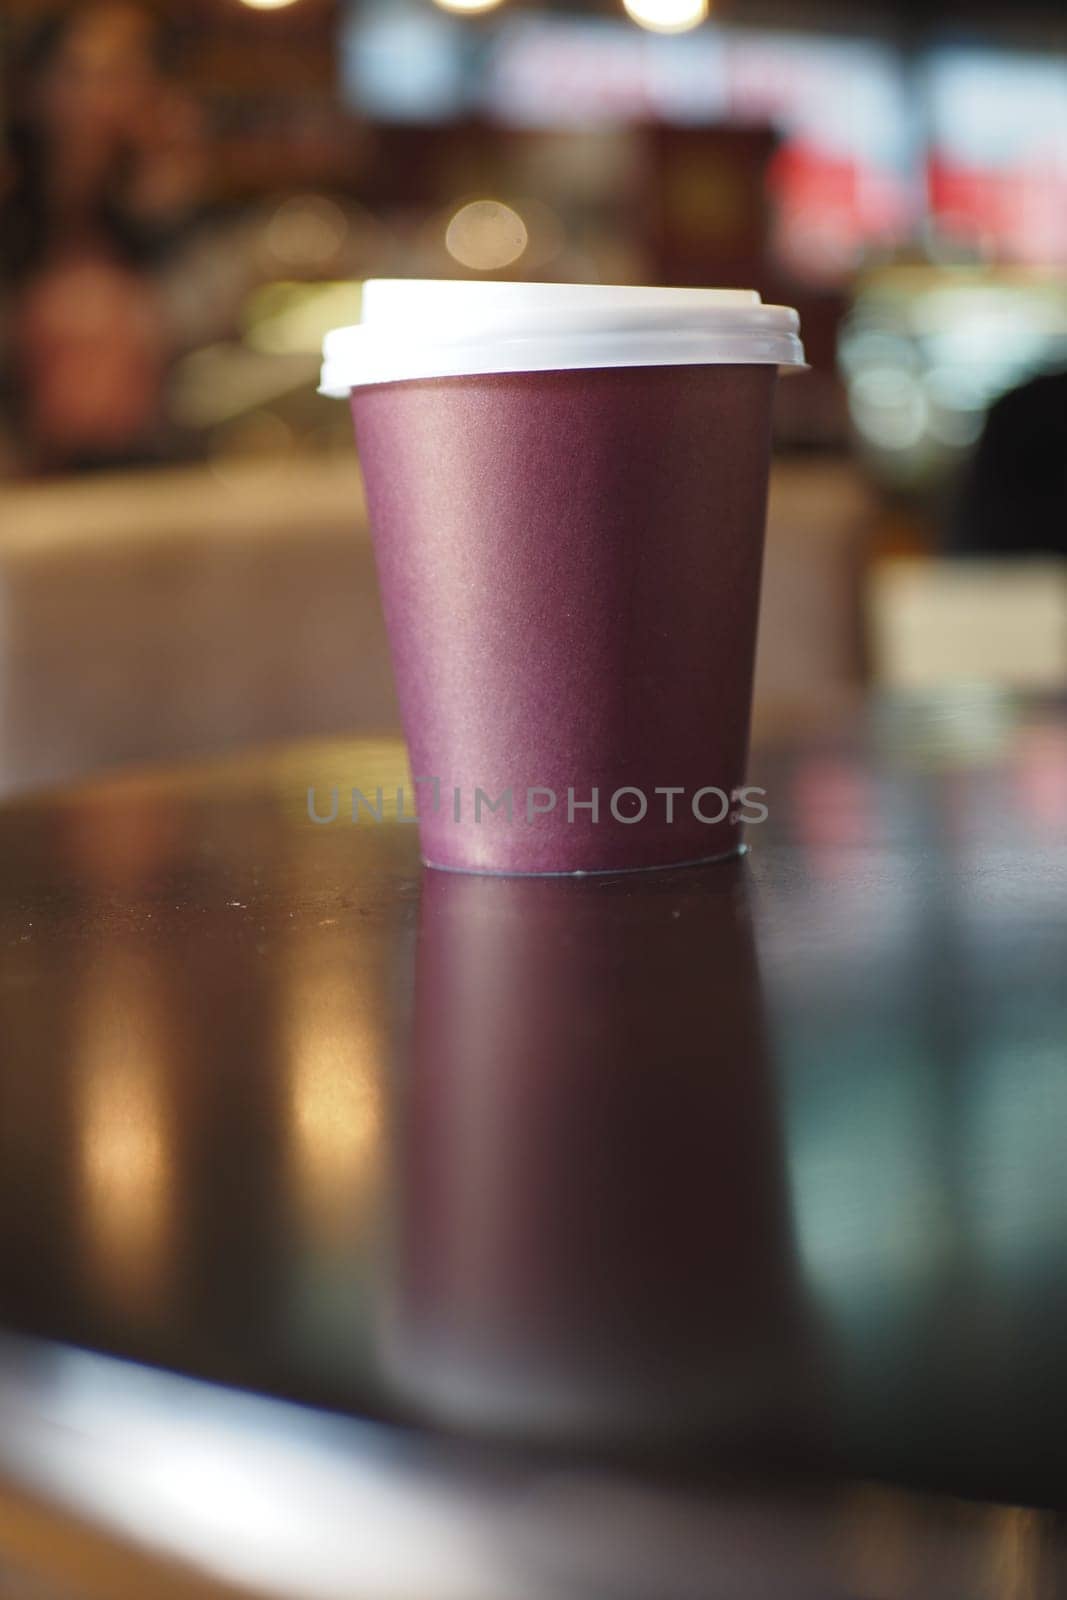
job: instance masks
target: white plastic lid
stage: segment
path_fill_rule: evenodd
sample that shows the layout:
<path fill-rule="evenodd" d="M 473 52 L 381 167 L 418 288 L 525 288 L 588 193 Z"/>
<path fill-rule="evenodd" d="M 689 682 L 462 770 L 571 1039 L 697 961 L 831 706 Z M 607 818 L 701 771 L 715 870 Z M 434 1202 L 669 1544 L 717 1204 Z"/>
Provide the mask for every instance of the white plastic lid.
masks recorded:
<path fill-rule="evenodd" d="M 332 331 L 326 335 L 320 393 L 342 399 L 355 387 L 396 381 L 466 375 L 652 365 L 757 364 L 787 368 L 805 365 L 796 310 L 764 304 L 756 291 L 380 278 L 364 284 L 361 324 Z"/>

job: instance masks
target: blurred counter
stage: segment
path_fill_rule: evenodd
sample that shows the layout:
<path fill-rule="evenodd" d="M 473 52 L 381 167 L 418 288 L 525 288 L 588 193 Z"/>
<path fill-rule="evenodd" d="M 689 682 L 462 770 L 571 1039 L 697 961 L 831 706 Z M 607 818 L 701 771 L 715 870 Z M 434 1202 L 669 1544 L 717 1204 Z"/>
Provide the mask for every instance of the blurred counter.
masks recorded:
<path fill-rule="evenodd" d="M 356 465 L 322 460 L 300 465 L 243 465 L 53 483 L 8 489 L 0 499 L 0 649 L 3 687 L 0 703 L 0 789 L 44 785 L 122 762 L 226 748 L 287 735 L 393 725 L 396 716 Z"/>
<path fill-rule="evenodd" d="M 0 496 L 0 792 L 44 785 L 123 763 L 219 751 L 283 737 L 394 728 L 397 716 L 357 463 L 348 456 L 276 463 L 253 462 L 6 487 Z M 853 704 L 861 681 L 860 590 L 875 504 L 856 468 L 843 460 L 780 460 L 774 470 L 757 691 L 757 729 L 837 714 Z"/>

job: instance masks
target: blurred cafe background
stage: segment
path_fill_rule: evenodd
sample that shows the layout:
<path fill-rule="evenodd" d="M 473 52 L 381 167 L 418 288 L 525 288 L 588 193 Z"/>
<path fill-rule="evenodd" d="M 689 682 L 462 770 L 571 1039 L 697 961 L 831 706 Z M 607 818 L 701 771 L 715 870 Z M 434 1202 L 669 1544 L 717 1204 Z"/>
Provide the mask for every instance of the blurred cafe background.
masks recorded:
<path fill-rule="evenodd" d="M 374 275 L 745 286 L 800 308 L 812 372 L 781 383 L 756 705 L 758 735 L 845 716 L 864 693 L 953 693 L 978 682 L 998 695 L 1067 685 L 1067 26 L 1062 2 L 823 4 L 813 0 L 103 0 L 4 0 L 0 31 L 0 793 L 66 780 L 116 763 L 193 754 L 295 735 L 390 728 L 397 721 L 348 413 L 315 393 L 322 333 L 359 315 L 361 282 Z"/>

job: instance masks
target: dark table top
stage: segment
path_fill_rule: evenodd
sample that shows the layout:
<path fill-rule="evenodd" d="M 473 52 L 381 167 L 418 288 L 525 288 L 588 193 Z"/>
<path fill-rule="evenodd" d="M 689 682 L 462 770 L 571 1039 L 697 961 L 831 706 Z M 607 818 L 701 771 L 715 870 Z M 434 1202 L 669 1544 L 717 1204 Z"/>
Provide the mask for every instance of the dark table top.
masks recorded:
<path fill-rule="evenodd" d="M 213 765 L 124 776 L 0 810 L 0 1328 L 446 1437 L 679 1471 L 813 1472 L 1047 1507 L 1067 1501 L 1067 720 L 1055 705 L 1019 707 L 980 693 L 875 708 L 852 733 L 756 752 L 770 811 L 744 861 L 700 869 L 568 881 L 477 878 L 421 870 L 412 827 L 308 821 L 307 787 L 371 790 L 403 781 L 403 749 L 392 741 L 303 745 Z"/>

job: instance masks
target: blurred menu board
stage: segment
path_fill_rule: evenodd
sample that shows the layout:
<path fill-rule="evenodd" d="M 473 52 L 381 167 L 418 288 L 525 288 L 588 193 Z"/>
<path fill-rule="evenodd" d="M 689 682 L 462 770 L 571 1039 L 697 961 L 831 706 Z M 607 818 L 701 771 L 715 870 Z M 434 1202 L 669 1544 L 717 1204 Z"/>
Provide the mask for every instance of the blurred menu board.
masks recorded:
<path fill-rule="evenodd" d="M 938 46 L 914 63 L 889 38 L 709 25 L 683 35 L 655 35 L 616 19 L 507 8 L 476 24 L 459 22 L 412 0 L 367 0 L 351 16 L 345 52 L 345 85 L 350 98 L 373 118 L 430 121 L 477 115 L 512 127 L 585 127 L 644 122 L 679 127 L 771 128 L 779 141 L 765 179 L 773 210 L 772 247 L 777 260 L 801 278 L 840 282 L 866 257 L 894 252 L 931 216 L 945 236 L 988 259 L 1049 265 L 1067 262 L 1067 58 Z"/>
<path fill-rule="evenodd" d="M 929 114 L 928 184 L 930 209 L 942 232 L 955 240 L 1006 261 L 1030 265 L 1067 264 L 1067 58 L 1014 54 L 974 48 L 946 48 L 933 53 L 925 67 L 925 85 Z"/>
<path fill-rule="evenodd" d="M 354 12 L 345 50 L 345 79 L 350 98 L 366 113 L 386 120 L 441 121 L 475 114 L 510 127 L 593 127 L 624 123 L 649 123 L 676 127 L 772 130 L 779 148 L 766 177 L 776 220 L 774 244 L 779 259 L 809 278 L 840 277 L 873 245 L 891 246 L 908 236 L 921 196 L 904 70 L 895 50 L 881 41 L 709 26 L 687 35 L 655 35 L 609 18 L 576 18 L 536 12 L 505 12 L 493 24 L 465 25 L 402 0 L 391 0 Z"/>
<path fill-rule="evenodd" d="M 893 47 L 878 40 L 735 30 L 729 52 L 729 115 L 732 123 L 769 123 L 782 138 L 767 179 L 776 218 L 774 243 L 779 259 L 800 276 L 837 278 L 850 271 L 870 250 L 890 250 L 909 238 L 922 205 L 914 158 L 917 130 L 904 67 Z"/>
<path fill-rule="evenodd" d="M 882 41 L 715 27 L 685 36 L 659 37 L 605 20 L 578 24 L 537 16 L 514 19 L 499 32 L 486 86 L 491 112 L 504 121 L 640 119 L 687 125 L 716 123 L 733 128 L 771 127 L 780 138 L 779 149 L 766 177 L 775 214 L 775 247 L 780 260 L 806 277 L 834 277 L 852 268 L 866 248 L 899 243 L 909 232 L 921 197 L 913 162 L 914 136 L 903 68 L 896 52 Z"/>

